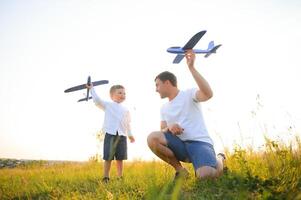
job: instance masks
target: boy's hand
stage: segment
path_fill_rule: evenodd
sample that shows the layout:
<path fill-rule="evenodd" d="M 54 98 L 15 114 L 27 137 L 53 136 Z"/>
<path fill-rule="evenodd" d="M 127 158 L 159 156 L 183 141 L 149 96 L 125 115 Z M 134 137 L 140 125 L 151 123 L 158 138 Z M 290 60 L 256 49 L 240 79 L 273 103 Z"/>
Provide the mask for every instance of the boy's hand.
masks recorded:
<path fill-rule="evenodd" d="M 129 136 L 130 142 L 133 143 L 135 142 L 135 138 L 133 136 Z"/>
<path fill-rule="evenodd" d="M 92 82 L 90 85 L 86 84 L 85 83 L 86 88 L 91 89 L 93 86 Z"/>

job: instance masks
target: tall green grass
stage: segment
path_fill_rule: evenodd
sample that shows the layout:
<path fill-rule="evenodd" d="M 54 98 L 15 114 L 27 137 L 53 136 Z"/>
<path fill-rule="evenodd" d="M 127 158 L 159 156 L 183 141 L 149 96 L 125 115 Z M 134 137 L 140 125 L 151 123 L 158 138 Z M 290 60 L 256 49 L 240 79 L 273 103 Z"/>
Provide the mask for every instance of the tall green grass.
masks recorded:
<path fill-rule="evenodd" d="M 130 162 L 125 162 L 124 171 L 124 179 L 117 180 L 115 166 L 112 164 L 111 179 L 107 185 L 101 181 L 102 177 L 102 163 L 93 162 L 81 163 L 65 163 L 48 166 L 40 162 L 26 166 L 22 166 L 11 169 L 0 169 L 0 199 L 132 199 L 212 199 L 301 199 L 301 145 L 300 140 L 297 136 L 294 142 L 288 145 L 279 142 L 266 139 L 265 147 L 260 151 L 255 151 L 251 148 L 245 149 L 237 146 L 232 153 L 228 152 L 226 161 L 227 169 L 224 175 L 216 180 L 199 181 L 195 179 L 193 170 L 191 165 L 185 163 L 185 167 L 190 171 L 190 177 L 186 180 L 180 180 L 174 184 L 173 180 L 174 172 L 172 168 L 163 162 L 155 161 L 144 162 L 139 160 Z"/>

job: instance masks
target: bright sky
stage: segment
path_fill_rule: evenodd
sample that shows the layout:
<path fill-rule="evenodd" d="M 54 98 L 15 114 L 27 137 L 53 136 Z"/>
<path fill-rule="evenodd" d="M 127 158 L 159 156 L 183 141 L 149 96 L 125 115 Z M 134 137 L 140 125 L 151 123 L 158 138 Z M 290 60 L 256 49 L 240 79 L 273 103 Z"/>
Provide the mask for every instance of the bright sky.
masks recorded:
<path fill-rule="evenodd" d="M 95 88 L 99 95 L 108 100 L 109 87 L 114 84 L 122 84 L 126 87 L 127 97 L 125 104 L 131 110 L 133 131 L 136 137 L 136 143 L 129 145 L 129 158 L 149 159 L 155 157 L 147 147 L 146 138 L 151 131 L 159 130 L 160 117 L 159 113 L 160 107 L 164 102 L 155 91 L 154 78 L 158 73 L 167 70 L 177 74 L 180 90 L 196 86 L 184 62 L 178 65 L 172 64 L 173 55 L 167 53 L 166 49 L 171 46 L 182 46 L 196 33 L 202 30 L 207 30 L 206 34 L 198 44 L 198 48 L 205 48 L 211 40 L 223 45 L 216 54 L 206 59 L 202 55 L 197 56 L 196 66 L 209 82 L 214 92 L 214 98 L 202 105 L 206 122 L 217 152 L 222 150 L 224 145 L 232 150 L 234 144 L 259 146 L 262 142 L 263 134 L 286 141 L 296 134 L 300 135 L 301 119 L 300 71 L 301 33 L 301 2 L 296 0 L 285 1 L 275 0 L 233 1 L 177 0 L 132 0 L 88 1 L 46 0 L 42 1 L 0 0 L 0 157 L 11 158 L 67 160 L 86 160 L 103 147 L 96 142 L 95 135 L 101 128 L 104 113 L 91 102 L 77 103 L 85 91 L 66 94 L 62 92 L 69 87 L 84 83 L 89 74 L 94 81 L 108 78 L 111 84 Z"/>

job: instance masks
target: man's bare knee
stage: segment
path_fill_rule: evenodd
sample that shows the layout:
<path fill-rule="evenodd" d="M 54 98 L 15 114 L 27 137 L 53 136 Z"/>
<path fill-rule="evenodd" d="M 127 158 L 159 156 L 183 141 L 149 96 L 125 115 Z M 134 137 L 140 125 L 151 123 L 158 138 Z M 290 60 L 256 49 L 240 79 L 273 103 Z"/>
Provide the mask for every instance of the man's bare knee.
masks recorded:
<path fill-rule="evenodd" d="M 196 173 L 196 177 L 201 180 L 213 179 L 211 178 L 213 178 L 211 174 L 209 173 Z"/>
<path fill-rule="evenodd" d="M 213 168 L 208 166 L 203 166 L 205 167 L 200 167 L 200 168 L 196 170 L 196 177 L 201 180 L 211 179 L 216 178 L 216 169 Z"/>
<path fill-rule="evenodd" d="M 147 138 L 147 141 L 148 145 L 150 148 L 155 146 L 155 145 L 159 143 L 158 132 L 153 132 L 149 134 Z"/>
<path fill-rule="evenodd" d="M 147 140 L 148 146 L 153 150 L 157 148 L 158 146 L 162 145 L 166 146 L 166 142 L 167 143 L 165 138 L 163 134 L 161 133 L 163 132 L 156 131 L 158 132 L 153 132 L 148 135 Z"/>

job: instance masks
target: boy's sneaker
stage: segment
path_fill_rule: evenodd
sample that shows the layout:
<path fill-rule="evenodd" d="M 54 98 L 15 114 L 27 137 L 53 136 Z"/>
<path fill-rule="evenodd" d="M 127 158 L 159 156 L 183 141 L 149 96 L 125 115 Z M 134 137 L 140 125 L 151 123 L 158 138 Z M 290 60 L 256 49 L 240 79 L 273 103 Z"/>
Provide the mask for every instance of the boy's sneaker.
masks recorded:
<path fill-rule="evenodd" d="M 102 180 L 103 183 L 108 183 L 110 179 L 109 177 L 104 177 Z"/>
<path fill-rule="evenodd" d="M 174 181 L 179 180 L 177 179 L 188 178 L 189 174 L 189 172 L 184 168 L 182 169 L 181 170 L 176 172 L 175 174 Z"/>

